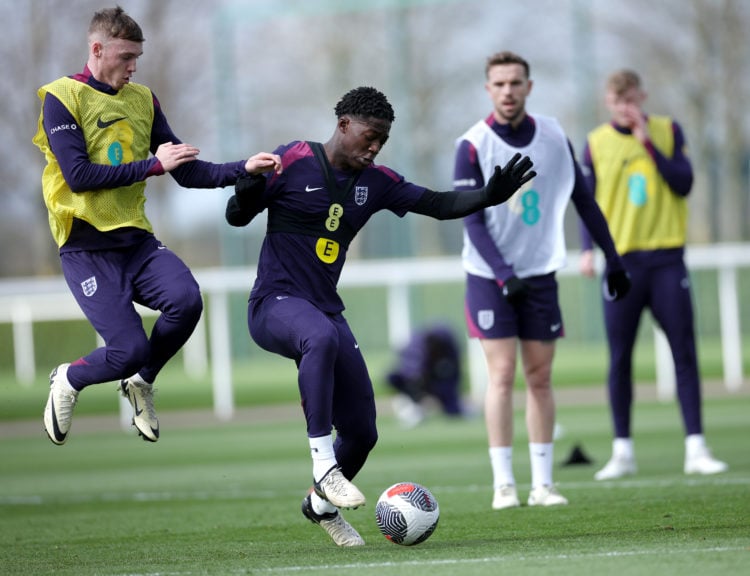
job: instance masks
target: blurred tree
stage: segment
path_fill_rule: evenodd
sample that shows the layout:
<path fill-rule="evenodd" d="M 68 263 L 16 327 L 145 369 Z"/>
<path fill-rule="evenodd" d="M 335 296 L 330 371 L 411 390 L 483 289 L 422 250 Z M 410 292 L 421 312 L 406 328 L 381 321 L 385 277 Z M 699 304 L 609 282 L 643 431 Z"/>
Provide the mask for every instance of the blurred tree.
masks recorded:
<path fill-rule="evenodd" d="M 631 3 L 632 17 L 624 18 L 617 10 L 605 15 L 601 32 L 620 39 L 626 48 L 619 59 L 642 73 L 649 96 L 646 108 L 651 112 L 671 115 L 679 121 L 685 130 L 696 179 L 691 198 L 690 240 L 694 242 L 750 241 L 749 184 L 746 165 L 750 151 L 750 123 L 743 104 L 750 96 L 750 62 L 746 39 L 750 30 L 750 3 L 740 0 L 670 0 L 656 4 L 643 0 Z M 635 16 L 645 12 L 651 14 L 648 20 Z"/>
<path fill-rule="evenodd" d="M 438 189 L 451 187 L 454 139 L 490 109 L 483 87 L 483 62 L 488 54 L 501 49 L 517 50 L 530 60 L 535 84 L 529 110 L 558 117 L 572 138 L 581 138 L 595 119 L 605 119 L 601 106 L 604 78 L 614 68 L 629 65 L 642 72 L 650 94 L 649 111 L 673 115 L 684 125 L 697 173 L 691 203 L 691 242 L 750 240 L 748 177 L 750 118 L 743 107 L 750 97 L 750 76 L 747 40 L 750 30 L 750 2 L 739 0 L 629 0 L 527 0 L 368 0 L 267 3 L 260 0 L 161 0 L 154 2 L 122 0 L 121 4 L 141 23 L 147 39 L 136 79 L 155 90 L 178 137 L 200 146 L 202 158 L 224 162 L 298 138 L 326 139 L 332 129 L 334 103 L 347 89 L 364 84 L 374 85 L 391 97 L 397 116 L 391 140 L 379 159 L 414 181 Z M 7 81 L 0 85 L 2 132 L 0 136 L 0 200 L 3 206 L 0 216 L 0 276 L 59 274 L 58 257 L 48 229 L 40 188 L 43 159 L 31 142 L 39 112 L 36 88 L 58 76 L 79 71 L 85 61 L 85 30 L 93 12 L 102 7 L 101 0 L 36 0 L 24 3 L 0 0 L 0 18 L 9 23 L 0 37 Z M 212 266 L 221 263 L 224 191 L 190 191 L 178 189 L 168 176 L 150 181 L 147 210 L 161 238 L 181 254 L 191 266 Z M 439 223 L 416 217 L 401 222 L 387 214 L 374 220 L 352 247 L 353 256 L 457 254 L 460 249 L 461 222 Z M 223 239 L 243 244 L 240 261 L 253 263 L 264 228 L 261 219 L 244 232 Z M 223 15 L 226 27 L 213 25 Z"/>

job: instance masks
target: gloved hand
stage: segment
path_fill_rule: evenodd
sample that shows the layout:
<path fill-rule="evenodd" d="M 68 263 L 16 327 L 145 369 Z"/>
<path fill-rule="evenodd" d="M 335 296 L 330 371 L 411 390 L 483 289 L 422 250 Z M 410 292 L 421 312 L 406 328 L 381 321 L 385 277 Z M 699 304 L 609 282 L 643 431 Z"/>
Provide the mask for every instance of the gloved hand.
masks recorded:
<path fill-rule="evenodd" d="M 619 262 L 615 264 L 608 263 L 605 272 L 605 277 L 602 284 L 603 295 L 606 301 L 617 301 L 623 298 L 629 292 L 631 285 L 630 275 L 622 266 Z"/>
<path fill-rule="evenodd" d="M 501 285 L 503 296 L 511 303 L 520 299 L 523 297 L 527 289 L 527 284 L 521 279 L 514 275 L 505 280 Z"/>
<path fill-rule="evenodd" d="M 490 205 L 498 205 L 508 200 L 522 185 L 536 176 L 536 171 L 530 170 L 533 166 L 533 163 L 527 155 L 522 157 L 520 153 L 516 153 L 504 167 L 496 166 L 493 174 L 487 183 L 485 188 Z"/>

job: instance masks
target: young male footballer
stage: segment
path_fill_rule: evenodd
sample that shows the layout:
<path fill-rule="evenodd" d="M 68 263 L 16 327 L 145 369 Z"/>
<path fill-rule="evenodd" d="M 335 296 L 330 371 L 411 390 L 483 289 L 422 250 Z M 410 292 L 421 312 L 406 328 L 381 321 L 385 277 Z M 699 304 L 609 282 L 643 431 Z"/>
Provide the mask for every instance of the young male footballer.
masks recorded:
<path fill-rule="evenodd" d="M 470 337 L 479 338 L 489 373 L 484 406 L 493 481 L 492 509 L 520 507 L 513 467 L 513 391 L 518 350 L 526 383 L 526 426 L 528 431 L 532 486 L 527 502 L 531 506 L 555 506 L 569 503 L 553 483 L 553 436 L 555 412 L 551 373 L 556 340 L 565 334 L 558 298 L 556 271 L 565 266 L 566 248 L 563 227 L 565 210 L 571 200 L 606 255 L 607 267 L 604 289 L 613 301 L 626 295 L 630 284 L 601 212 L 591 197 L 567 137 L 556 118 L 526 112 L 526 101 L 533 87 L 528 63 L 523 57 L 511 52 L 500 52 L 487 58 L 485 88 L 494 107 L 491 113 L 468 129 L 457 141 L 454 186 L 470 190 L 488 179 L 493 166 L 520 152 L 533 157 L 538 174 L 503 205 L 486 208 L 465 218 L 463 261 L 467 276 L 466 295 L 466 320 Z"/>
<path fill-rule="evenodd" d="M 81 358 L 60 364 L 50 374 L 50 391 L 44 413 L 44 427 L 51 441 L 59 446 L 66 442 L 79 393 L 88 386 L 118 380 L 118 390 L 128 398 L 134 410 L 133 424 L 144 439 L 155 443 L 159 437 L 159 425 L 153 402 L 153 384 L 161 369 L 189 338 L 203 310 L 199 286 L 183 261 L 156 238 L 144 209 L 146 179 L 168 173 L 183 187 L 210 188 L 232 185 L 243 174 L 282 169 L 278 156 L 262 153 L 242 161 L 218 164 L 198 160 L 199 149 L 181 141 L 174 135 L 155 95 L 147 87 L 131 82 L 145 41 L 140 26 L 119 7 L 96 11 L 88 28 L 88 60 L 82 72 L 57 79 L 39 89 L 41 112 L 34 141 L 46 158 L 42 187 L 52 235 L 58 246 L 63 274 L 75 299 L 105 344 Z M 150 334 L 146 333 L 134 302 L 161 312 Z"/>
<path fill-rule="evenodd" d="M 634 290 L 616 306 L 604 300 L 604 314 L 610 357 L 608 388 L 614 435 L 611 459 L 594 475 L 597 480 L 617 479 L 637 472 L 631 425 L 633 395 L 632 356 L 640 320 L 646 307 L 667 337 L 675 363 L 676 389 L 685 435 L 684 473 L 689 474 L 716 474 L 728 469 L 727 464 L 714 458 L 706 444 L 703 432 L 700 383 L 689 276 L 684 260 L 687 225 L 687 197 L 692 187 L 693 175 L 683 132 L 679 124 L 667 116 L 649 115 L 642 110 L 647 95 L 636 71 L 625 69 L 613 73 L 607 80 L 605 102 L 612 120 L 595 128 L 588 136 L 583 158 L 589 185 L 609 224 L 618 250 L 634 280 Z M 590 238 L 584 226 L 581 271 L 591 277 L 594 271 Z"/>
<path fill-rule="evenodd" d="M 260 252 L 256 280 L 249 297 L 248 324 L 251 336 L 262 348 L 295 361 L 298 368 L 298 382 L 312 462 L 313 489 L 302 501 L 303 516 L 324 528 L 338 546 L 358 546 L 364 543 L 357 531 L 342 518 L 339 508 L 355 508 L 365 504 L 365 497 L 351 481 L 364 465 L 377 440 L 376 417 L 373 388 L 361 349 L 343 314 L 344 305 L 336 289 L 350 242 L 373 214 L 386 209 L 401 217 L 409 211 L 439 219 L 460 218 L 482 208 L 504 202 L 533 175 L 531 159 L 518 154 L 497 167 L 485 186 L 469 192 L 436 192 L 410 182 L 389 168 L 374 163 L 387 141 L 395 115 L 385 95 L 371 87 L 358 87 L 345 94 L 335 106 L 336 124 L 331 138 L 323 144 L 298 140 L 281 146 L 276 151 L 284 166 L 284 172 L 241 178 L 227 206 L 226 220 L 235 227 L 245 225 L 260 211 L 268 209 L 267 231 Z"/>

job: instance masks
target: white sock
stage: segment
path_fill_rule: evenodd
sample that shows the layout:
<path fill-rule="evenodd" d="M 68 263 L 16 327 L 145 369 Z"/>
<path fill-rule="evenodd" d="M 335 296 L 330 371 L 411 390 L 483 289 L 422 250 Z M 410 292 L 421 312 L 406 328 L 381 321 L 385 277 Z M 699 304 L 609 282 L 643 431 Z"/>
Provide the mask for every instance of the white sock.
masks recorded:
<path fill-rule="evenodd" d="M 319 481 L 331 468 L 337 465 L 333 445 L 333 439 L 331 434 L 323 437 L 309 438 L 310 449 L 313 462 L 313 476 L 315 481 Z"/>
<path fill-rule="evenodd" d="M 334 512 L 338 509 L 334 505 L 327 501 L 321 498 L 313 491 L 311 494 L 311 504 L 314 512 L 319 515 Z"/>
<path fill-rule="evenodd" d="M 63 364 L 58 367 L 56 377 L 61 379 L 69 386 L 71 390 L 76 392 L 80 392 L 72 386 L 67 376 L 67 372 L 70 364 Z"/>
<path fill-rule="evenodd" d="M 489 447 L 489 454 L 493 476 L 493 489 L 498 489 L 506 485 L 515 485 L 515 481 L 512 466 L 512 446 Z"/>
<path fill-rule="evenodd" d="M 136 374 L 127 379 L 136 385 L 148 385 L 153 384 L 145 381 L 140 374 Z"/>
<path fill-rule="evenodd" d="M 634 457 L 634 447 L 632 438 L 614 438 L 613 443 L 612 454 L 614 458 L 633 459 Z"/>
<path fill-rule="evenodd" d="M 532 488 L 543 486 L 550 486 L 553 484 L 552 477 L 553 455 L 553 443 L 533 443 L 529 442 L 529 449 L 531 468 Z"/>
<path fill-rule="evenodd" d="M 686 457 L 699 457 L 706 449 L 705 437 L 701 434 L 694 434 L 686 436 L 685 441 Z"/>

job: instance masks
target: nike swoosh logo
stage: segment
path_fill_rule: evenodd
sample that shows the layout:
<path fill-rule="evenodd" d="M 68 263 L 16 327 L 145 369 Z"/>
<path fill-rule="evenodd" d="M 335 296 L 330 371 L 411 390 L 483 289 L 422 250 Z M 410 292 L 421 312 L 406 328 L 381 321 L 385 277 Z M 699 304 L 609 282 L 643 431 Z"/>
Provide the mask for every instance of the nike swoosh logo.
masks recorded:
<path fill-rule="evenodd" d="M 112 125 L 117 122 L 118 122 L 127 118 L 128 117 L 122 117 L 107 121 L 103 121 L 100 116 L 97 120 L 97 127 L 101 129 L 104 129 Z"/>
<path fill-rule="evenodd" d="M 53 432 L 56 439 L 60 442 L 64 441 L 66 437 L 66 434 L 62 433 L 59 427 L 58 420 L 57 422 L 56 414 L 54 398 L 52 398 L 52 414 Z"/>
<path fill-rule="evenodd" d="M 558 331 L 561 327 L 561 324 L 559 323 L 555 324 L 551 324 L 550 329 L 553 333 L 554 332 Z"/>
<path fill-rule="evenodd" d="M 135 414 L 136 416 L 140 416 L 143 412 L 143 408 L 139 408 L 137 398 L 134 394 L 133 397 L 133 402 Z"/>
<path fill-rule="evenodd" d="M 310 192 L 319 190 L 323 189 L 323 187 L 319 187 L 311 188 L 308 184 L 305 189 L 305 192 Z"/>

